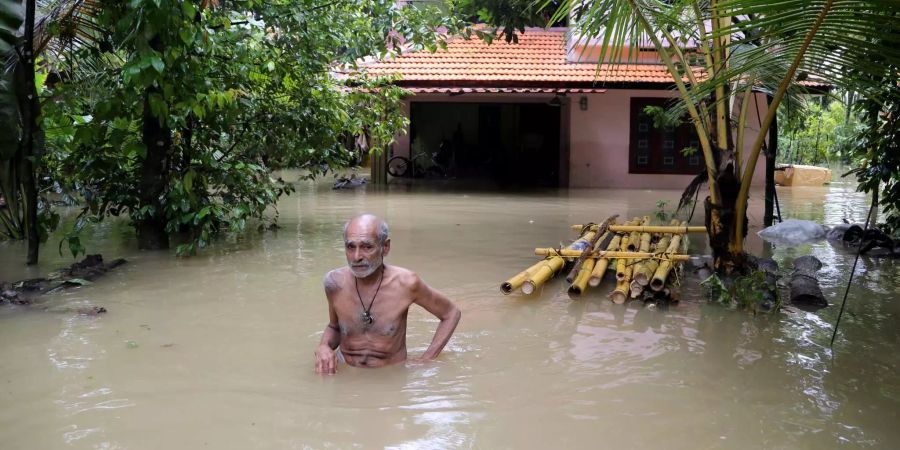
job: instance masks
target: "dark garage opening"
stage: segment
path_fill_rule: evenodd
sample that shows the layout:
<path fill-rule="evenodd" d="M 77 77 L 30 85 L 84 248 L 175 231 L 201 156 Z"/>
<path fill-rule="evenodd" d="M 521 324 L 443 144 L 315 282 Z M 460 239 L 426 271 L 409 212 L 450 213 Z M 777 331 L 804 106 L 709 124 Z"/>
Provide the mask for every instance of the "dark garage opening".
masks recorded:
<path fill-rule="evenodd" d="M 448 176 L 462 179 L 489 180 L 509 185 L 532 186 L 558 186 L 560 182 L 560 131 L 561 107 L 545 103 L 477 103 L 413 102 L 410 106 L 410 134 L 411 156 L 426 155 L 419 160 L 431 164 L 432 154 L 434 160 Z"/>

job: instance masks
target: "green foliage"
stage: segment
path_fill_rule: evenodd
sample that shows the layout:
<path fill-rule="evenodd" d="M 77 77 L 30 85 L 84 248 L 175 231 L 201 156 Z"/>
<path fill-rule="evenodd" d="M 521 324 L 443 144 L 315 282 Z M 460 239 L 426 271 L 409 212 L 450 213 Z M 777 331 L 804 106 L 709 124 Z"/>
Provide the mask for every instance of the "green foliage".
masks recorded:
<path fill-rule="evenodd" d="M 0 0 L 0 55 L 6 55 L 16 43 L 17 39 L 16 34 L 23 20 L 24 11 L 21 6 L 21 1 L 17 0 Z"/>
<path fill-rule="evenodd" d="M 523 33 L 526 27 L 564 26 L 565 22 L 561 20 L 554 20 L 553 17 L 562 2 L 553 0 L 456 0 L 448 2 L 454 13 L 463 17 L 474 23 L 484 23 L 496 26 L 498 30 L 485 30 L 481 29 L 467 30 L 467 37 L 473 32 L 479 38 L 490 44 L 498 33 L 507 42 L 518 42 L 518 37 L 516 33 Z"/>
<path fill-rule="evenodd" d="M 658 200 L 656 203 L 656 209 L 654 213 L 656 220 L 664 224 L 668 222 L 673 215 L 670 215 L 665 209 L 669 202 L 664 200 Z"/>
<path fill-rule="evenodd" d="M 864 121 L 870 125 L 858 137 L 866 144 L 858 148 L 855 156 L 860 167 L 852 171 L 859 181 L 858 190 L 871 193 L 879 193 L 879 204 L 883 212 L 880 217 L 887 232 L 895 234 L 900 233 L 900 99 L 895 98 L 884 104 L 868 101 L 861 105 L 865 110 Z"/>
<path fill-rule="evenodd" d="M 762 271 L 755 271 L 745 275 L 735 276 L 724 280 L 715 273 L 699 284 L 707 288 L 710 300 L 725 306 L 756 313 L 776 311 L 781 305 L 780 300 L 777 295 L 777 291 L 773 291 L 775 298 L 773 303 L 769 296 L 769 287 L 766 281 L 766 274 Z"/>
<path fill-rule="evenodd" d="M 799 105 L 782 105 L 779 109 L 779 162 L 802 164 L 813 164 L 839 162 L 850 163 L 851 157 L 861 143 L 857 137 L 865 127 L 856 113 L 848 113 L 845 104 L 836 100 L 829 103 L 825 109 L 816 98 Z"/>
<path fill-rule="evenodd" d="M 242 232 L 251 221 L 265 221 L 279 197 L 294 190 L 288 182 L 270 177 L 272 169 L 303 167 L 311 177 L 333 168 L 348 166 L 359 157 L 345 144 L 350 137 L 366 134 L 372 151 L 380 151 L 406 123 L 401 113 L 401 91 L 388 80 L 355 74 L 357 59 L 390 54 L 401 46 L 438 47 L 438 28 L 451 29 L 458 24 L 441 20 L 432 7 L 396 8 L 392 0 L 367 0 L 348 2 L 249 0 L 223 2 L 189 1 L 161 0 L 103 1 L 86 32 L 88 45 L 78 46 L 64 61 L 71 72 L 47 92 L 43 124 L 48 131 L 46 164 L 65 190 L 78 193 L 84 202 L 84 216 L 94 220 L 125 214 L 135 223 L 163 218 L 167 234 L 185 236 L 187 241 L 176 249 L 179 254 L 192 254 L 207 245 L 215 234 L 224 231 Z M 165 151 L 159 202 L 146 203 L 147 183 L 146 164 L 151 153 Z M 156 121 L 167 139 L 149 150 L 145 141 L 147 125 Z M 76 226 L 64 239 L 73 255 L 83 252 Z"/>

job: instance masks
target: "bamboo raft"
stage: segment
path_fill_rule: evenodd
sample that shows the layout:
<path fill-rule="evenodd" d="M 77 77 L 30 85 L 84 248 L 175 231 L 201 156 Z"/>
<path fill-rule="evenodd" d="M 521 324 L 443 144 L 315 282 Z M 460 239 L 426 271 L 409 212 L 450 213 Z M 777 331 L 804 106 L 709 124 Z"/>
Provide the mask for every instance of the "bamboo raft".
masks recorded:
<path fill-rule="evenodd" d="M 688 226 L 686 222 L 674 220 L 669 225 L 652 225 L 649 216 L 635 218 L 622 224 L 616 223 L 617 216 L 613 216 L 600 223 L 572 225 L 572 229 L 579 232 L 579 237 L 564 248 L 535 247 L 535 254 L 544 258 L 502 283 L 501 292 L 508 295 L 519 289 L 526 295 L 534 293 L 567 266 L 571 266 L 566 279 L 570 284 L 567 292 L 571 299 L 580 298 L 589 287 L 598 287 L 609 271 L 615 272 L 616 287 L 607 297 L 616 304 L 624 303 L 629 299 L 672 300 L 669 276 L 677 266 L 690 258 L 682 250 L 687 247 L 685 235 L 689 233 L 706 233 L 705 226 Z"/>

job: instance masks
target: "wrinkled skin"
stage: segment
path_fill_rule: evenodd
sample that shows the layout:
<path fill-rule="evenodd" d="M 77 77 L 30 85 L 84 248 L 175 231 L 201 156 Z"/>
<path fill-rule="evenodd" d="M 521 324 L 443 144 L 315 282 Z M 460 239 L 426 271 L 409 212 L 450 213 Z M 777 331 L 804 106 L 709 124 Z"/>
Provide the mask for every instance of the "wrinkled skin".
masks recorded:
<path fill-rule="evenodd" d="M 460 318 L 460 311 L 447 297 L 425 284 L 414 272 L 400 267 L 384 265 L 383 261 L 390 250 L 390 240 L 380 243 L 376 232 L 381 220 L 374 216 L 366 215 L 352 219 L 348 226 L 345 238 L 345 252 L 349 266 L 333 270 L 325 276 L 324 285 L 329 307 L 329 321 L 315 355 L 316 373 L 335 374 L 338 366 L 338 350 L 348 365 L 359 367 L 381 367 L 407 360 L 406 334 L 408 310 L 411 305 L 418 304 L 441 320 L 430 345 L 420 359 L 429 360 L 437 357 L 449 340 Z M 370 313 L 373 320 L 371 324 L 364 322 L 364 304 L 367 309 L 371 303 Z"/>

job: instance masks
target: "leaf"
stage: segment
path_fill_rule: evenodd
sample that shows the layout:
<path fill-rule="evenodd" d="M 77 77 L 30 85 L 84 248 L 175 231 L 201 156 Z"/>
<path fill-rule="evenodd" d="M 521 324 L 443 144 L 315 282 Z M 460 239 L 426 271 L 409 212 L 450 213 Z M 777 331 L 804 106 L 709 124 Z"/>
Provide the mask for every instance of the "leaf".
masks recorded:
<path fill-rule="evenodd" d="M 186 192 L 191 192 L 193 187 L 193 181 L 196 174 L 195 170 L 189 170 L 184 176 L 182 183 Z"/>
<path fill-rule="evenodd" d="M 6 55 L 17 41 L 16 33 L 23 21 L 23 8 L 20 7 L 21 2 L 13 0 L 0 0 L 0 56 Z"/>
<path fill-rule="evenodd" d="M 193 43 L 194 39 L 194 34 L 191 30 L 185 29 L 179 30 L 179 35 L 183 43 L 189 46 Z M 189 2 L 185 2 L 184 4 L 189 4 Z"/>
<path fill-rule="evenodd" d="M 73 278 L 64 280 L 64 284 L 72 285 L 87 286 L 92 284 L 93 283 L 89 281 L 81 278 Z"/>
<path fill-rule="evenodd" d="M 165 65 L 161 58 L 156 55 L 154 55 L 149 58 L 149 62 L 154 69 L 160 74 L 164 71 Z"/>

